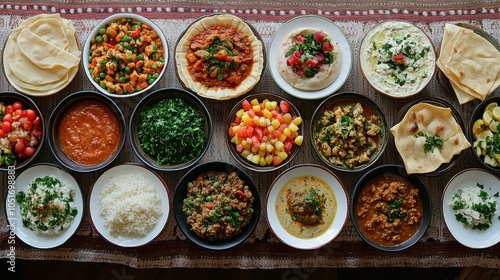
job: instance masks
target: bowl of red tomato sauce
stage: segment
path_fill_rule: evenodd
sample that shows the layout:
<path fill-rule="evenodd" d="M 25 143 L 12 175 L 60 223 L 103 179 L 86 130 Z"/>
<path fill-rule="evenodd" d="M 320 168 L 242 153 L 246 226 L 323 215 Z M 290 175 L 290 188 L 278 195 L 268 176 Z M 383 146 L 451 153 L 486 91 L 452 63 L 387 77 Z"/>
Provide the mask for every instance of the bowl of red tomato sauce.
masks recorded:
<path fill-rule="evenodd" d="M 44 132 L 45 128 L 43 115 L 34 101 L 26 96 L 16 92 L 0 92 L 0 118 L 1 122 L 0 133 L 0 170 L 5 171 L 9 170 L 13 168 L 19 169 L 28 165 L 36 156 L 42 147 L 44 142 L 45 137 Z"/>
<path fill-rule="evenodd" d="M 247 96 L 236 103 L 229 114 L 226 135 L 226 142 L 231 154 L 241 165 L 250 170 L 260 172 L 267 172 L 277 170 L 293 160 L 301 148 L 304 138 L 303 133 L 304 129 L 304 125 L 299 111 L 290 101 L 283 97 L 266 93 L 259 93 Z"/>
<path fill-rule="evenodd" d="M 110 98 L 100 93 L 92 91 L 80 91 L 69 95 L 58 104 L 50 116 L 48 124 L 49 128 L 48 137 L 49 146 L 57 160 L 68 169 L 79 172 L 90 172 L 99 170 L 107 166 L 116 159 L 125 144 L 126 138 L 126 124 L 124 116 L 117 104 Z"/>

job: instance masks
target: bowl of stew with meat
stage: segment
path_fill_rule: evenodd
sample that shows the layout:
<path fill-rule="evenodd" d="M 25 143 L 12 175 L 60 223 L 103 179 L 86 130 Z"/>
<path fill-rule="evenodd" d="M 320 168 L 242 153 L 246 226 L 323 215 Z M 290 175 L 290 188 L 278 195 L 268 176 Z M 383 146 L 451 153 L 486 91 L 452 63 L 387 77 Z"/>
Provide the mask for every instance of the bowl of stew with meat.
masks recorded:
<path fill-rule="evenodd" d="M 351 200 L 351 218 L 355 228 L 360 237 L 370 245 L 384 251 L 400 251 L 410 247 L 420 240 L 425 234 L 431 219 L 431 201 L 425 185 L 416 175 L 408 175 L 403 166 L 392 164 L 377 166 L 362 176 L 355 186 Z"/>
<path fill-rule="evenodd" d="M 223 250 L 236 246 L 245 240 L 253 231 L 257 225 L 260 215 L 261 203 L 259 193 L 253 181 L 245 172 L 235 165 L 221 161 L 212 161 L 200 164 L 188 171 L 181 179 L 174 190 L 173 201 L 173 209 L 175 218 L 179 227 L 189 240 L 202 247 L 214 250 Z"/>

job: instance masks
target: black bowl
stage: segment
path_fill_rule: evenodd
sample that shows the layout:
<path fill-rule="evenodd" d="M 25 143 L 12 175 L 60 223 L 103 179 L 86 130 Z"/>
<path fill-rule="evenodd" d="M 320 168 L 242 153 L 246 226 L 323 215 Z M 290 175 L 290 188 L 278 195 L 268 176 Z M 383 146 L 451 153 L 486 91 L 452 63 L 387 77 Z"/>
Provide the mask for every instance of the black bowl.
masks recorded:
<path fill-rule="evenodd" d="M 183 89 L 173 88 L 164 88 L 153 91 L 140 100 L 133 111 L 130 119 L 129 130 L 130 143 L 135 153 L 140 160 L 149 167 L 161 171 L 178 171 L 189 167 L 197 163 L 204 155 L 208 149 L 210 143 L 212 131 L 212 121 L 208 109 L 200 99 L 192 93 Z M 205 147 L 197 157 L 185 162 L 173 165 L 160 165 L 155 158 L 144 152 L 141 146 L 141 142 L 138 137 L 138 127 L 140 123 L 141 116 L 141 112 L 153 105 L 163 100 L 172 99 L 176 99 L 178 98 L 182 99 L 200 112 L 203 116 L 205 120 Z"/>
<path fill-rule="evenodd" d="M 386 149 L 389 136 L 389 130 L 386 119 L 381 109 L 373 100 L 366 96 L 358 93 L 346 92 L 341 92 L 343 93 L 334 94 L 323 101 L 315 110 L 311 119 L 310 128 L 310 139 L 316 155 L 328 166 L 338 171 L 353 172 L 358 172 L 364 170 L 374 164 L 380 157 Z M 321 127 L 316 123 L 325 110 L 332 110 L 336 105 L 348 103 L 360 102 L 366 113 L 367 112 L 371 111 L 372 114 L 378 116 L 381 129 L 379 135 L 379 144 L 375 152 L 367 162 L 353 167 L 343 166 L 332 163 L 321 151 L 321 147 L 315 144 L 315 137 L 320 129 Z"/>
<path fill-rule="evenodd" d="M 495 101 L 500 107 L 500 96 L 491 97 L 486 99 L 477 105 L 474 110 L 469 121 L 466 136 L 467 134 L 468 139 L 471 144 L 471 150 L 473 155 L 483 168 L 491 172 L 498 174 L 500 174 L 500 167 L 495 167 L 491 165 L 485 163 L 484 156 L 479 156 L 476 152 L 476 148 L 474 144 L 475 140 L 473 130 L 473 128 L 475 121 L 482 118 L 484 111 L 487 105 Z M 483 129 L 488 129 L 490 128 L 483 127 Z M 497 134 L 500 133 L 500 131 L 495 133 Z"/>
<path fill-rule="evenodd" d="M 410 247 L 420 240 L 428 228 L 432 214 L 432 207 L 430 197 L 425 185 L 416 175 L 408 175 L 403 166 L 392 164 L 387 164 L 376 167 L 364 174 L 356 184 L 351 199 L 351 209 L 350 213 L 353 224 L 359 236 L 370 245 L 382 251 L 400 251 Z M 372 179 L 383 174 L 391 174 L 398 175 L 406 179 L 419 190 L 419 196 L 421 197 L 423 205 L 423 217 L 419 229 L 407 240 L 399 244 L 392 246 L 384 246 L 368 238 L 360 229 L 356 212 L 356 207 L 359 195 L 364 186 Z"/>
<path fill-rule="evenodd" d="M 80 172 L 91 172 L 99 170 L 111 164 L 117 157 L 121 151 L 126 141 L 126 122 L 123 113 L 115 102 L 110 98 L 104 95 L 94 91 L 79 91 L 71 94 L 64 98 L 55 108 L 50 116 L 48 124 L 48 139 L 49 145 L 56 159 L 65 167 L 73 171 Z M 115 116 L 118 122 L 119 132 L 118 146 L 108 158 L 101 162 L 94 164 L 82 164 L 70 158 L 63 150 L 60 144 L 60 133 L 59 126 L 63 118 L 73 106 L 81 102 L 90 100 L 102 104 L 108 107 Z"/>
<path fill-rule="evenodd" d="M 257 187 L 249 176 L 239 168 L 227 162 L 214 161 L 212 162 L 208 162 L 198 165 L 187 172 L 178 183 L 174 191 L 173 200 L 173 210 L 176 221 L 178 225 L 186 237 L 196 244 L 207 249 L 218 250 L 224 250 L 235 246 L 243 242 L 253 231 L 257 225 L 260 216 L 261 208 L 261 202 L 259 193 Z M 224 171 L 229 173 L 234 171 L 245 183 L 248 186 L 254 197 L 253 206 L 254 211 L 250 221 L 240 234 L 235 236 L 228 240 L 218 240 L 212 241 L 202 238 L 193 231 L 191 230 L 191 226 L 187 221 L 187 215 L 182 211 L 183 201 L 187 196 L 187 184 L 195 179 L 199 174 L 208 171 Z"/>
<path fill-rule="evenodd" d="M 37 155 L 43 146 L 45 137 L 45 127 L 46 127 L 42 113 L 34 101 L 28 97 L 22 94 L 15 92 L 11 92 L 7 91 L 5 92 L 0 92 L 0 102 L 4 102 L 4 106 L 11 105 L 17 101 L 21 102 L 23 109 L 31 109 L 35 111 L 36 115 L 40 118 L 41 124 L 41 129 L 42 135 L 40 136 L 39 143 L 35 145 L 35 149 L 34 153 L 30 156 L 22 159 L 16 159 L 16 163 L 15 168 L 20 169 L 30 164 Z M 1 165 L 0 168 L 1 171 L 7 171 L 12 170 L 7 165 Z"/>

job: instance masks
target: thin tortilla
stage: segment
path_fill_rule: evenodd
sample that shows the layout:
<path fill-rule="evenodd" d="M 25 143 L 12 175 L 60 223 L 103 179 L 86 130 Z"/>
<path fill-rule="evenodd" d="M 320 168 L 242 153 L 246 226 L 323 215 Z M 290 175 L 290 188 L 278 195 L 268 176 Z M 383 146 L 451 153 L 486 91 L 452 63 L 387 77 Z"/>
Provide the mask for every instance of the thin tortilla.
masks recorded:
<path fill-rule="evenodd" d="M 179 40 L 176 48 L 175 55 L 177 70 L 180 79 L 186 87 L 203 97 L 219 100 L 225 100 L 237 97 L 248 92 L 259 82 L 264 66 L 263 44 L 254 34 L 251 28 L 242 20 L 235 16 L 227 14 L 204 17 L 190 26 Z M 193 80 L 188 70 L 188 62 L 186 56 L 193 38 L 208 28 L 215 25 L 230 25 L 245 33 L 249 38 L 253 52 L 253 64 L 251 72 L 236 88 L 208 88 L 201 83 Z"/>
<path fill-rule="evenodd" d="M 450 162 L 453 157 L 471 145 L 466 138 L 460 126 L 456 121 L 451 113 L 451 109 L 440 107 L 426 103 L 418 103 L 410 108 L 404 117 L 399 123 L 392 127 L 390 131 L 394 136 L 395 145 L 404 162 L 406 170 L 409 174 L 417 173 L 417 174 L 434 172 L 444 163 Z M 430 136 L 438 135 L 443 142 L 442 147 L 437 147 L 431 152 L 424 152 L 425 137 L 415 136 L 420 132 Z"/>

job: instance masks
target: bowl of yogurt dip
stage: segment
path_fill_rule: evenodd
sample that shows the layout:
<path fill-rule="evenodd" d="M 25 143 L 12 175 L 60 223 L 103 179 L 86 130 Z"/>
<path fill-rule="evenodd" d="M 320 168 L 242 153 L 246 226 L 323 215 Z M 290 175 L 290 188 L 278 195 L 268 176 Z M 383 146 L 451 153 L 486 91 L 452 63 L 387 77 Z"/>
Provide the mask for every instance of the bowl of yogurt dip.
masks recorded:
<path fill-rule="evenodd" d="M 422 91 L 430 81 L 435 73 L 436 65 L 435 67 L 436 56 L 434 47 L 430 39 L 421 29 L 410 23 L 405 21 L 384 21 L 372 28 L 365 36 L 360 47 L 359 54 L 361 72 L 367 81 L 376 91 L 395 98 L 402 98 L 414 95 Z"/>

